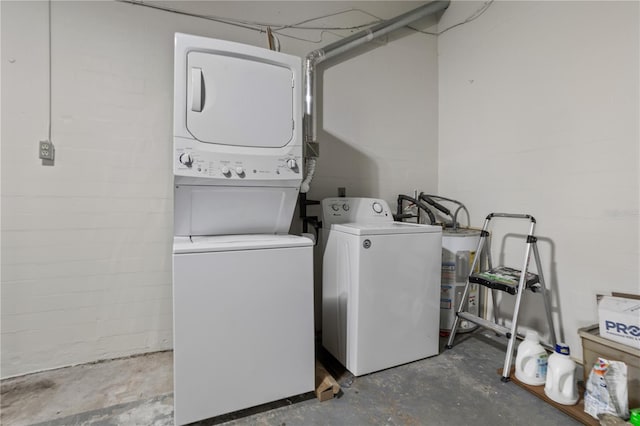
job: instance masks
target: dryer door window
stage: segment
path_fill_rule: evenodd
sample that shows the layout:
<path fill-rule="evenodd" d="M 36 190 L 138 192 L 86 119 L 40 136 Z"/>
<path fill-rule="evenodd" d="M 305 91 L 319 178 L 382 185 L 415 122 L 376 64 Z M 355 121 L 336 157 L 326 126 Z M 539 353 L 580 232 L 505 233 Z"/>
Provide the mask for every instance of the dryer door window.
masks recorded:
<path fill-rule="evenodd" d="M 187 97 L 186 120 L 188 131 L 198 140 L 202 142 L 235 146 L 273 148 L 286 146 L 294 137 L 293 93 L 293 72 L 285 67 L 260 61 L 256 58 L 238 57 L 192 51 L 187 54 Z"/>

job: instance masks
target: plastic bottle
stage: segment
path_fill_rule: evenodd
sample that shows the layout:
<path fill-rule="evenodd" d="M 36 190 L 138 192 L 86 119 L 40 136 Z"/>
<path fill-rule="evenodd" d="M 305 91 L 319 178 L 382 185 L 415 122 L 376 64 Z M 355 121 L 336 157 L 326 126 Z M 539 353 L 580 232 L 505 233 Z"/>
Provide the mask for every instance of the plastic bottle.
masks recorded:
<path fill-rule="evenodd" d="M 530 330 L 526 334 L 524 341 L 518 347 L 515 365 L 515 375 L 518 380 L 526 384 L 535 386 L 544 385 L 547 373 L 548 354 L 544 348 L 539 344 L 539 336 L 537 332 Z"/>
<path fill-rule="evenodd" d="M 577 403 L 578 399 L 578 394 L 575 375 L 576 365 L 574 361 L 569 357 L 570 351 L 569 346 L 563 343 L 558 343 L 555 347 L 555 352 L 548 358 L 548 362 L 546 382 L 544 390 L 547 397 L 560 404 L 567 405 L 573 405 Z"/>

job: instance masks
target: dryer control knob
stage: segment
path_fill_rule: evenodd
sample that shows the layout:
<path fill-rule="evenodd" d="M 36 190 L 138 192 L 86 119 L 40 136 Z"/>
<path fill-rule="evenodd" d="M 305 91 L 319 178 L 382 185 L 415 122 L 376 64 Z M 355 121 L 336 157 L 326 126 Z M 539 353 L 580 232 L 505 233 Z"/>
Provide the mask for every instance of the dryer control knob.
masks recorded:
<path fill-rule="evenodd" d="M 226 166 L 222 166 L 220 170 L 222 174 L 226 177 L 230 177 L 231 176 L 231 172 L 229 168 Z"/>
<path fill-rule="evenodd" d="M 332 204 L 331 206 L 332 210 L 337 211 L 339 211 L 340 207 L 338 204 Z"/>
<path fill-rule="evenodd" d="M 342 205 L 343 210 L 345 211 L 349 211 L 350 207 L 348 203 L 347 205 L 346 203 Z"/>
<path fill-rule="evenodd" d="M 296 169 L 298 165 L 295 159 L 291 159 L 287 160 L 287 167 L 289 167 L 289 169 Z"/>
<path fill-rule="evenodd" d="M 245 173 L 243 167 L 239 166 L 238 165 L 235 169 L 236 174 L 240 176 L 244 174 Z"/>
<path fill-rule="evenodd" d="M 191 154 L 189 153 L 181 153 L 179 157 L 179 161 L 180 163 L 189 167 L 191 167 L 191 166 L 193 162 L 193 158 Z"/>
<path fill-rule="evenodd" d="M 383 209 L 382 205 L 378 202 L 374 202 L 372 206 L 373 209 L 375 213 L 382 213 Z"/>

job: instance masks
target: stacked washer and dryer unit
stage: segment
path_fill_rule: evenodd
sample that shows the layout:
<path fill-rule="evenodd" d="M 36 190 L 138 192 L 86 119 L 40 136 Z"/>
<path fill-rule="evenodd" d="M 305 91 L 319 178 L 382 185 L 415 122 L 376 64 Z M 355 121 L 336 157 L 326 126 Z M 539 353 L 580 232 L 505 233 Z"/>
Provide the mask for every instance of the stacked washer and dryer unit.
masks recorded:
<path fill-rule="evenodd" d="M 438 226 L 394 222 L 390 208 L 384 200 L 367 198 L 330 198 L 322 201 L 323 231 L 322 314 L 322 345 L 356 377 L 438 354 L 439 332 L 442 229 Z"/>
<path fill-rule="evenodd" d="M 175 184 L 173 266 L 174 321 L 174 381 L 175 423 L 181 425 L 311 391 L 314 387 L 314 352 L 312 242 L 306 238 L 287 235 L 297 199 L 302 173 L 301 58 L 246 45 L 181 34 L 175 34 L 173 170 Z"/>

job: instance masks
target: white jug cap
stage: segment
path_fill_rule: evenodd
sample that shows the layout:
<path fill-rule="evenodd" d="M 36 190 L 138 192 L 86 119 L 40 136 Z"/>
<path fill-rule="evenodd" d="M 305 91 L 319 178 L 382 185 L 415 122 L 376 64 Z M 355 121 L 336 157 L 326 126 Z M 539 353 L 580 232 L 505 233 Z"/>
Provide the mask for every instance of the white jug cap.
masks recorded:
<path fill-rule="evenodd" d="M 527 330 L 525 335 L 525 339 L 527 340 L 531 340 L 537 342 L 539 342 L 540 338 L 537 332 L 533 330 Z"/>

